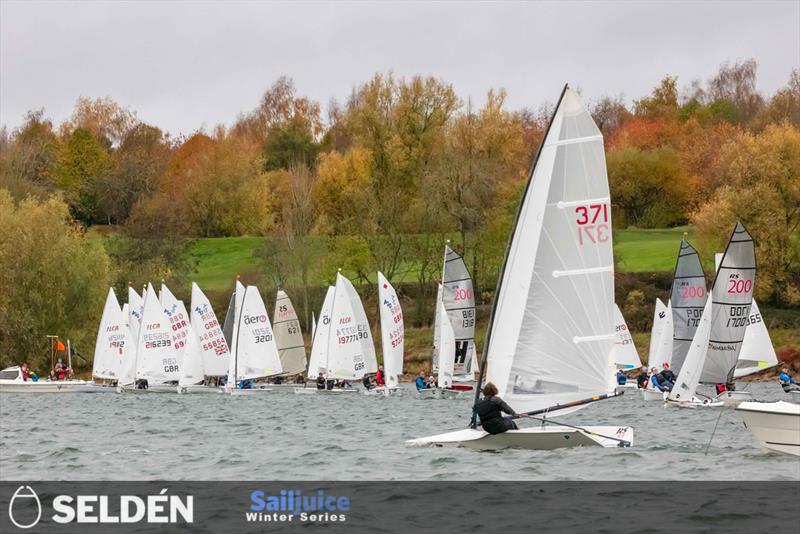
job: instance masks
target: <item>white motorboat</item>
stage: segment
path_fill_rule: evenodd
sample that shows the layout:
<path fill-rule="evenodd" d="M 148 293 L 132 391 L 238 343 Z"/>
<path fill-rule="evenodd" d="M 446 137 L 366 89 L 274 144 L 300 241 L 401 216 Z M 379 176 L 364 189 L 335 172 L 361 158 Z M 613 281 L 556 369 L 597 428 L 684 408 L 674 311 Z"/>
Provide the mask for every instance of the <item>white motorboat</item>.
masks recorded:
<path fill-rule="evenodd" d="M 745 427 L 753 434 L 761 446 L 769 450 L 793 455 L 800 456 L 800 405 L 783 401 L 769 403 L 763 402 L 743 402 L 735 409 L 743 418 Z"/>
<path fill-rule="evenodd" d="M 65 393 L 88 392 L 96 391 L 101 392 L 101 388 L 83 380 L 58 380 L 54 381 L 48 380 L 24 380 L 19 366 L 13 366 L 0 371 L 0 392 L 7 393 Z"/>

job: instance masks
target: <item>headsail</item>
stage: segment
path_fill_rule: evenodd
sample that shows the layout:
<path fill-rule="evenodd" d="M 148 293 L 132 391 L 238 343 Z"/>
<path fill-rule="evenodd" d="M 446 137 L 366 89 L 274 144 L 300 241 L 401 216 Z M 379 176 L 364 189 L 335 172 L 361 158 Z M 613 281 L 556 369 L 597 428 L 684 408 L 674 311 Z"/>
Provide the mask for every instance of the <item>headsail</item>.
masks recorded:
<path fill-rule="evenodd" d="M 335 287 L 332 311 L 332 323 L 328 336 L 328 344 L 327 365 L 329 378 L 344 379 L 359 379 L 368 373 L 377 372 L 377 362 L 371 333 L 364 309 L 359 296 L 352 284 L 347 278 L 338 273 Z"/>
<path fill-rule="evenodd" d="M 278 290 L 276 298 L 275 309 L 273 317 L 273 326 L 284 375 L 294 375 L 304 372 L 306 368 L 306 355 L 304 342 L 299 320 L 291 300 L 283 290 Z"/>
<path fill-rule="evenodd" d="M 384 366 L 384 370 L 386 386 L 390 388 L 398 386 L 398 377 L 403 371 L 404 335 L 404 324 L 403 315 L 399 300 L 394 289 L 382 273 L 378 271 L 378 292 L 380 312 L 381 332 Z"/>
<path fill-rule="evenodd" d="M 749 318 L 756 273 L 755 250 L 753 239 L 741 223 L 737 223 L 719 267 L 712 290 L 713 306 L 712 323 L 707 355 L 700 381 L 710 383 L 732 383 L 736 366 Z"/>
<path fill-rule="evenodd" d="M 93 362 L 92 377 L 106 379 L 119 379 L 125 359 L 134 355 L 129 353 L 128 343 L 129 333 L 126 325 L 127 319 L 123 315 L 113 288 L 110 288 L 107 297 L 98 331 Z"/>
<path fill-rule="evenodd" d="M 612 392 L 614 368 L 610 355 L 615 336 L 613 315 L 614 297 L 611 210 L 602 135 L 576 92 L 566 86 L 549 126 L 524 194 L 502 272 L 488 337 L 488 379 L 495 383 L 504 399 L 518 411 L 530 411 Z"/>
<path fill-rule="evenodd" d="M 476 311 L 472 278 L 461 255 L 451 249 L 449 245 L 445 245 L 445 249 L 442 288 L 442 299 L 456 337 L 456 348 L 454 368 L 454 375 L 467 375 L 471 370 L 472 357 L 475 350 L 474 344 Z"/>
<path fill-rule="evenodd" d="M 147 380 L 150 384 L 177 381 L 179 376 L 179 364 L 178 355 L 173 344 L 172 329 L 169 319 L 160 303 L 152 285 L 148 283 L 144 300 L 144 307 L 137 345 L 137 357 L 136 378 Z"/>
<path fill-rule="evenodd" d="M 282 372 L 281 364 L 277 349 L 271 324 L 266 312 L 266 308 L 257 287 L 253 286 L 247 286 L 244 293 L 236 329 L 236 348 L 233 356 L 236 382 L 242 380 L 273 376 Z"/>
<path fill-rule="evenodd" d="M 328 351 L 328 343 L 329 333 L 331 326 L 331 316 L 335 291 L 334 286 L 329 286 L 320 313 L 320 321 L 316 326 L 312 340 L 312 346 L 307 375 L 309 379 L 316 379 L 320 372 L 327 375 Z"/>
<path fill-rule="evenodd" d="M 615 340 L 612 350 L 612 359 L 617 368 L 628 370 L 640 368 L 642 364 L 634 343 L 633 339 L 622 314 L 618 306 L 614 304 Z"/>
<path fill-rule="evenodd" d="M 673 335 L 673 345 L 671 361 L 671 367 L 676 374 L 680 371 L 699 323 L 708 296 L 706 285 L 705 275 L 697 252 L 684 238 L 681 242 L 674 274 L 670 300 L 672 309 Z"/>
<path fill-rule="evenodd" d="M 664 329 L 668 310 L 661 300 L 657 298 L 656 300 L 651 332 L 648 356 L 648 363 L 652 365 L 658 360 L 657 356 L 661 333 Z"/>
<path fill-rule="evenodd" d="M 753 300 L 745 333 L 735 372 L 734 379 L 763 371 L 779 364 L 779 362 L 764 321 L 761 315 L 755 300 Z"/>
<path fill-rule="evenodd" d="M 198 345 L 202 356 L 204 372 L 210 376 L 224 376 L 228 369 L 230 355 L 228 345 L 223 335 L 223 331 L 207 297 L 196 284 L 192 282 L 191 311 L 191 322 L 192 328 L 199 341 Z"/>
<path fill-rule="evenodd" d="M 447 314 L 443 303 L 439 302 L 438 306 L 441 307 L 442 315 L 441 327 L 439 333 L 439 345 L 442 349 L 440 359 L 440 364 L 437 377 L 437 386 L 440 388 L 447 388 L 451 387 L 453 381 L 456 339 L 454 330 L 451 324 L 449 314 Z"/>

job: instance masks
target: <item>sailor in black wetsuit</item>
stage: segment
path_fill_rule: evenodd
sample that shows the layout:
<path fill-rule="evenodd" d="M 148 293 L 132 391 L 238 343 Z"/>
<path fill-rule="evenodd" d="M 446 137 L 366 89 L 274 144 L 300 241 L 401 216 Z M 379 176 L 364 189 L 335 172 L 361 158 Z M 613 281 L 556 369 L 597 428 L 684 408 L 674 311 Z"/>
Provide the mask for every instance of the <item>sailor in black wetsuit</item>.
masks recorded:
<path fill-rule="evenodd" d="M 321 373 L 317 376 L 316 382 L 316 386 L 318 390 L 325 390 L 326 388 L 326 381 L 325 376 Z"/>
<path fill-rule="evenodd" d="M 484 397 L 476 404 L 474 409 L 480 419 L 483 429 L 492 434 L 497 434 L 505 432 L 509 430 L 518 428 L 515 422 L 510 418 L 503 417 L 503 413 L 511 415 L 516 415 L 513 409 L 499 397 L 497 395 L 498 391 L 495 385 L 490 382 L 484 386 L 483 391 Z"/>

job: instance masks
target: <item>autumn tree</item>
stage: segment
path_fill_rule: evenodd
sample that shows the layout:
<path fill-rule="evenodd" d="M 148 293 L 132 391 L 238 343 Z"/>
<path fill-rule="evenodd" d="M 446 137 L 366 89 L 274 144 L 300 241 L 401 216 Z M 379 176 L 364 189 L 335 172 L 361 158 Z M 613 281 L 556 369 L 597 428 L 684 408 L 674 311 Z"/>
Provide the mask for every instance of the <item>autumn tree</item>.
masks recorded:
<path fill-rule="evenodd" d="M 61 149 L 56 170 L 56 185 L 64 191 L 74 217 L 86 225 L 108 222 L 102 211 L 99 188 L 101 181 L 106 180 L 114 167 L 109 146 L 95 136 L 91 130 L 80 127 L 71 132 Z"/>

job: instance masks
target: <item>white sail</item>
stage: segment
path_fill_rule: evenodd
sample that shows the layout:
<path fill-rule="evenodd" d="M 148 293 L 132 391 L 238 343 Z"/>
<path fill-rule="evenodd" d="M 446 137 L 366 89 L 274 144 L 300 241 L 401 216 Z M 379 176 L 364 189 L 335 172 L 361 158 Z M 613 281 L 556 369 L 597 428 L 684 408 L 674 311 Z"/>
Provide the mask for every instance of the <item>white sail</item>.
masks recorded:
<path fill-rule="evenodd" d="M 130 331 L 129 318 L 129 310 L 130 308 L 128 303 L 126 303 L 122 305 L 122 314 L 125 327 Z"/>
<path fill-rule="evenodd" d="M 706 359 L 700 381 L 707 383 L 733 383 L 736 365 L 749 318 L 756 273 L 754 240 L 741 223 L 737 223 L 717 272 L 712 290 L 713 310 L 711 331 Z"/>
<path fill-rule="evenodd" d="M 148 284 L 144 300 L 144 307 L 137 345 L 137 356 L 136 379 L 146 379 L 150 385 L 178 380 L 179 373 L 179 365 L 178 356 L 172 341 L 172 330 L 169 319 L 160 303 L 152 285 Z"/>
<path fill-rule="evenodd" d="M 144 300 L 130 285 L 128 288 L 128 310 L 129 314 L 128 321 L 132 348 L 135 352 L 136 345 L 138 341 L 139 333 L 144 305 Z"/>
<path fill-rule="evenodd" d="M 455 375 L 467 375 L 471 370 L 472 356 L 474 352 L 475 320 L 476 315 L 474 290 L 471 276 L 461 255 L 460 255 L 445 244 L 445 249 L 442 288 L 442 299 L 456 337 L 456 349 L 454 369 Z"/>
<path fill-rule="evenodd" d="M 313 341 L 316 331 L 316 318 L 314 312 L 312 311 L 311 337 Z"/>
<path fill-rule="evenodd" d="M 765 324 L 755 300 L 753 300 L 745 333 L 735 372 L 733 378 L 738 378 L 763 371 L 779 364 L 778 359 Z"/>
<path fill-rule="evenodd" d="M 232 354 L 234 363 L 234 372 L 235 382 L 242 380 L 272 376 L 282 373 L 282 369 L 273 330 L 262 298 L 256 286 L 247 286 L 243 295 L 241 308 L 235 330 L 236 334 L 235 350 Z"/>
<path fill-rule="evenodd" d="M 401 305 L 394 289 L 382 273 L 378 271 L 378 295 L 379 299 L 381 332 L 384 370 L 386 387 L 393 388 L 398 386 L 398 378 L 403 371 L 404 337 L 404 320 Z"/>
<path fill-rule="evenodd" d="M 700 321 L 701 314 L 708 297 L 705 276 L 697 251 L 684 239 L 681 243 L 675 269 L 670 299 L 672 310 L 673 336 L 673 346 L 671 358 L 671 367 L 676 374 L 680 371 Z"/>
<path fill-rule="evenodd" d="M 668 301 L 666 309 L 667 313 L 663 321 L 663 325 L 656 348 L 656 352 L 652 359 L 648 360 L 650 367 L 656 367 L 659 371 L 665 363 L 671 365 L 672 354 L 674 345 L 673 326 L 673 317 L 671 305 L 671 301 Z"/>
<path fill-rule="evenodd" d="M 223 334 L 227 336 L 229 331 L 230 338 L 228 345 L 230 354 L 228 360 L 228 370 L 227 374 L 228 380 L 226 387 L 231 388 L 236 388 L 236 381 L 231 378 L 237 376 L 236 365 L 236 352 L 238 340 L 238 330 L 241 314 L 243 301 L 245 293 L 245 288 L 237 278 L 235 286 L 230 302 L 223 329 Z"/>
<path fill-rule="evenodd" d="M 612 350 L 612 360 L 618 368 L 628 370 L 640 368 L 642 364 L 631 335 L 624 318 L 618 306 L 615 303 L 614 308 L 615 332 L 616 330 L 615 341 Z"/>
<path fill-rule="evenodd" d="M 687 402 L 692 401 L 698 387 L 703 366 L 705 362 L 711 330 L 713 307 L 712 302 L 709 298 L 701 315 L 701 319 L 689 348 L 685 361 L 676 379 L 675 385 L 669 394 L 669 400 Z"/>
<path fill-rule="evenodd" d="M 435 373 L 438 369 L 439 361 L 439 345 L 438 345 L 440 333 L 442 313 L 440 312 L 441 308 L 439 304 L 442 300 L 442 285 L 440 282 L 437 286 L 437 294 L 435 304 L 435 313 L 434 324 L 433 341 L 432 368 Z"/>
<path fill-rule="evenodd" d="M 612 392 L 614 369 L 610 356 L 615 337 L 613 312 L 614 298 L 611 210 L 602 135 L 576 92 L 566 87 L 547 132 L 522 200 L 503 271 L 489 335 L 488 358 L 488 379 L 498 387 L 501 395 L 516 411 L 525 412 Z"/>
<path fill-rule="evenodd" d="M 299 320 L 291 300 L 283 290 L 278 290 L 276 298 L 275 309 L 273 317 L 273 325 L 275 332 L 276 341 L 284 375 L 294 375 L 305 372 L 306 366 L 306 357 L 305 346 Z"/>
<path fill-rule="evenodd" d="M 202 356 L 204 373 L 210 376 L 224 376 L 228 369 L 230 353 L 219 322 L 208 299 L 196 283 L 192 283 L 191 308 L 191 327 L 198 340 L 198 347 Z"/>
<path fill-rule="evenodd" d="M 307 375 L 309 379 L 316 379 L 320 373 L 327 374 L 327 367 L 328 341 L 331 324 L 331 316 L 335 291 L 334 286 L 329 286 L 320 312 L 320 320 L 314 329 L 311 353 L 308 366 L 308 371 Z"/>
<path fill-rule="evenodd" d="M 455 333 L 450 321 L 450 316 L 446 311 L 443 303 L 440 301 L 438 305 L 441 309 L 442 315 L 441 327 L 440 327 L 438 343 L 442 350 L 440 354 L 440 364 L 437 376 L 437 386 L 440 388 L 451 388 L 453 380 L 456 350 L 456 342 Z"/>
<path fill-rule="evenodd" d="M 667 312 L 668 312 L 667 308 L 658 297 L 656 301 L 652 325 L 648 355 L 648 363 L 654 364 L 657 360 L 658 345 L 660 341 L 660 337 L 665 327 Z"/>
<path fill-rule="evenodd" d="M 96 378 L 107 379 L 120 379 L 125 358 L 129 357 L 127 343 L 129 335 L 126 324 L 127 320 L 123 315 L 113 288 L 110 288 L 106 300 L 98 332 L 94 354 L 92 376 Z"/>
<path fill-rule="evenodd" d="M 187 386 L 201 383 L 204 379 L 206 373 L 204 369 L 204 357 L 200 340 L 197 334 L 190 325 L 187 329 L 187 335 L 185 339 L 184 353 L 182 362 L 180 366 L 180 372 L 178 382 L 179 386 Z"/>
<path fill-rule="evenodd" d="M 377 361 L 370 329 L 361 300 L 351 282 L 338 272 L 335 288 L 332 311 L 332 323 L 328 336 L 327 367 L 329 371 L 328 377 L 339 379 L 361 379 L 365 374 L 377 372 Z"/>
<path fill-rule="evenodd" d="M 182 300 L 177 299 L 162 281 L 159 297 L 159 301 L 169 319 L 169 323 L 172 330 L 173 345 L 178 355 L 179 366 L 182 361 L 184 349 L 187 340 L 189 323 L 189 315 Z"/>

